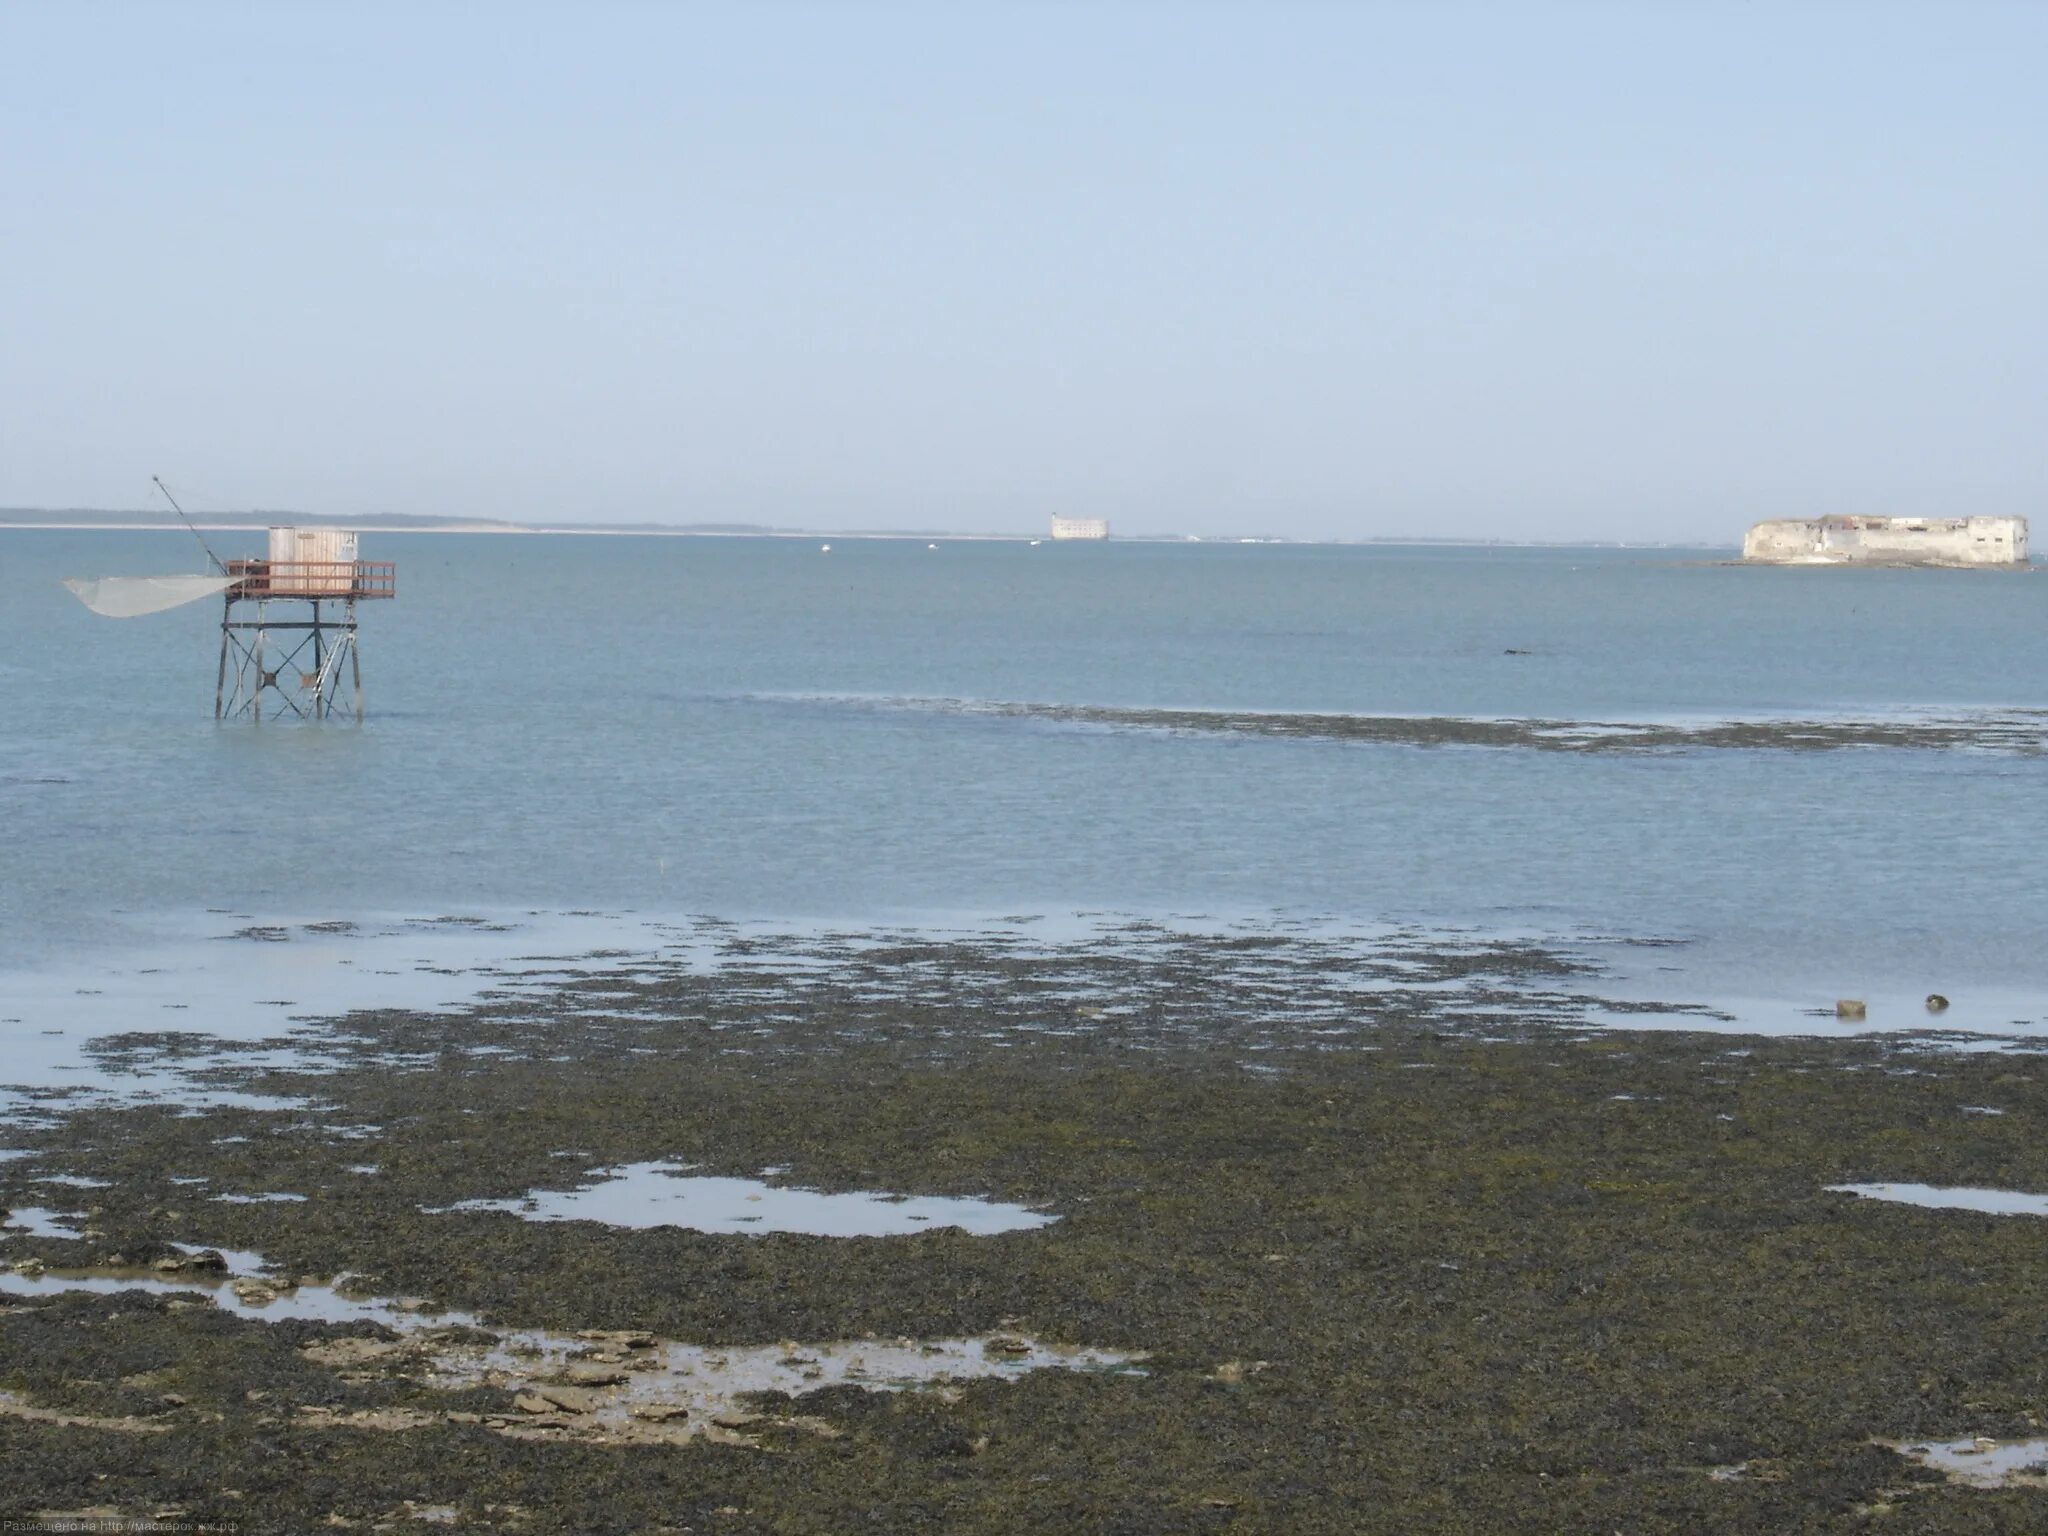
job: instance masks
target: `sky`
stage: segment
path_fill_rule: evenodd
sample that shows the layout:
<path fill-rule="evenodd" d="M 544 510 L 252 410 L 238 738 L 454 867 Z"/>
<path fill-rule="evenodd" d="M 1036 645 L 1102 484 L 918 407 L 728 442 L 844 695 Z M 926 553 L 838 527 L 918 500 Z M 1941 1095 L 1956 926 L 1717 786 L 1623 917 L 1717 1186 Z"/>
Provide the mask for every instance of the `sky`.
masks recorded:
<path fill-rule="evenodd" d="M 1108 516 L 1119 533 L 1732 541 L 1763 516 L 2047 512 L 2048 4 L 1983 1 L 1332 4 L 1114 0 L 963 3 L 218 4 L 0 0 L 0 507 L 144 508 L 158 473 L 196 510 L 691 522 L 1038 532 L 1051 514 Z"/>

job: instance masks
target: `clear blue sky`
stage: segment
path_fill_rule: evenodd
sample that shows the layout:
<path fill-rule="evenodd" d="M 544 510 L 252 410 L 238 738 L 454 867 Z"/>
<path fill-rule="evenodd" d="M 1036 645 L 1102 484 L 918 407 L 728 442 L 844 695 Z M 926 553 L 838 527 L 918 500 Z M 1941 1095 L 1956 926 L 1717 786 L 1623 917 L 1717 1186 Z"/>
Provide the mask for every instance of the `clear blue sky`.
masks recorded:
<path fill-rule="evenodd" d="M 1830 511 L 2048 513 L 2048 3 L 1990 3 L 1181 3 L 250 4 L 0 2 L 0 505 L 141 507 L 155 472 L 206 507 L 788 524 L 1035 529 L 1049 512 L 1110 515 L 1120 531 L 1734 539 L 1753 518 Z"/>

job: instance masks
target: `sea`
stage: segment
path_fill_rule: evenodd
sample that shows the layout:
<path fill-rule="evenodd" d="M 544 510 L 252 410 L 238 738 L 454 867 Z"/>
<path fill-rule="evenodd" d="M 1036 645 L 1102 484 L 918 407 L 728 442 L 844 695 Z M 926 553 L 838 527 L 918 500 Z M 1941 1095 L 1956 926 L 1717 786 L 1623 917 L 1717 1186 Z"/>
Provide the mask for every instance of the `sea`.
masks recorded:
<path fill-rule="evenodd" d="M 1284 931 L 1303 923 L 1526 938 L 1591 954 L 1615 997 L 1712 1006 L 1743 1030 L 1824 1031 L 1836 998 L 1870 999 L 1871 1027 L 1927 1028 L 1926 993 L 1953 1000 L 1941 1024 L 1998 1041 L 2048 1034 L 2048 583 L 2035 572 L 1749 567 L 1716 550 L 687 536 L 365 534 L 363 556 L 397 561 L 397 599 L 363 605 L 361 651 L 368 715 L 364 724 L 213 719 L 219 611 L 211 601 L 128 621 L 88 613 L 61 578 L 203 571 L 204 555 L 185 531 L 0 531 L 0 1047 L 20 1064 L 99 1029 L 220 1026 L 233 984 L 260 1002 L 286 962 L 214 940 L 272 928 L 306 943 L 349 930 L 402 936 L 405 973 L 427 988 L 475 963 L 511 913 L 511 950 L 631 948 L 674 919 L 970 932 L 977 923 L 1149 921 Z M 356 1006 L 334 967 L 299 973 L 296 1008 Z M 259 531 L 209 534 L 222 556 L 261 554 Z"/>

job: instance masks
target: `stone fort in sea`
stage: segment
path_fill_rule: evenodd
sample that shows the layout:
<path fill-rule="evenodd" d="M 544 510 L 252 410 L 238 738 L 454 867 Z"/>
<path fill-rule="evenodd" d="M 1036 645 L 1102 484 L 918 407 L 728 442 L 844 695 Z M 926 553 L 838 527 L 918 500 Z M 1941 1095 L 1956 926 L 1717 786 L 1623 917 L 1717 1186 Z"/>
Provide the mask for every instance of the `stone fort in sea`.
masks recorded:
<path fill-rule="evenodd" d="M 1972 516 L 1957 518 L 1832 516 L 1813 519 L 1760 521 L 1749 529 L 1743 544 L 1744 561 L 1786 564 L 1860 564 L 1954 566 L 2017 566 L 2028 561 L 2028 521 L 2019 516 Z"/>

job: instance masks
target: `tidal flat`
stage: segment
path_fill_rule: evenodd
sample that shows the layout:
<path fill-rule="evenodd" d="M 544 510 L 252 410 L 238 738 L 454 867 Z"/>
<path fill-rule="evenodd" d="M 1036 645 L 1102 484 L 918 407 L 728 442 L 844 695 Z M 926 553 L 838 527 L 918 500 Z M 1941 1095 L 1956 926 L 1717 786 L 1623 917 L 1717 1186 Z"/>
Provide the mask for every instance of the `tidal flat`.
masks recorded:
<path fill-rule="evenodd" d="M 2048 1148 L 2036 1134 L 2048 1065 L 2027 1045 L 1963 1050 L 1939 1034 L 1799 1039 L 1620 1028 L 1583 962 L 1526 942 L 1406 933 L 1343 949 L 1289 934 L 1171 936 L 1136 928 L 1122 938 L 1032 948 L 969 935 L 815 940 L 797 949 L 731 937 L 723 965 L 594 964 L 450 1011 L 367 1010 L 260 1041 L 135 1035 L 101 1043 L 108 1061 L 191 1061 L 191 1102 L 40 1102 L 0 1163 L 0 1204 L 20 1214 L 0 1242 L 0 1438 L 6 1515 L 154 1516 L 239 1532 L 447 1525 L 522 1531 L 2023 1531 L 2048 1521 L 2041 1477 L 1954 1471 L 2042 1437 L 2048 1397 L 2038 1316 L 2048 1257 L 2039 1219 L 1863 1199 L 1828 1186 L 1904 1183 L 2048 1193 Z M 522 1217 L 536 1191 L 569 1193 L 647 1165 L 751 1188 L 1022 1207 L 1038 1225 L 839 1236 Z"/>

